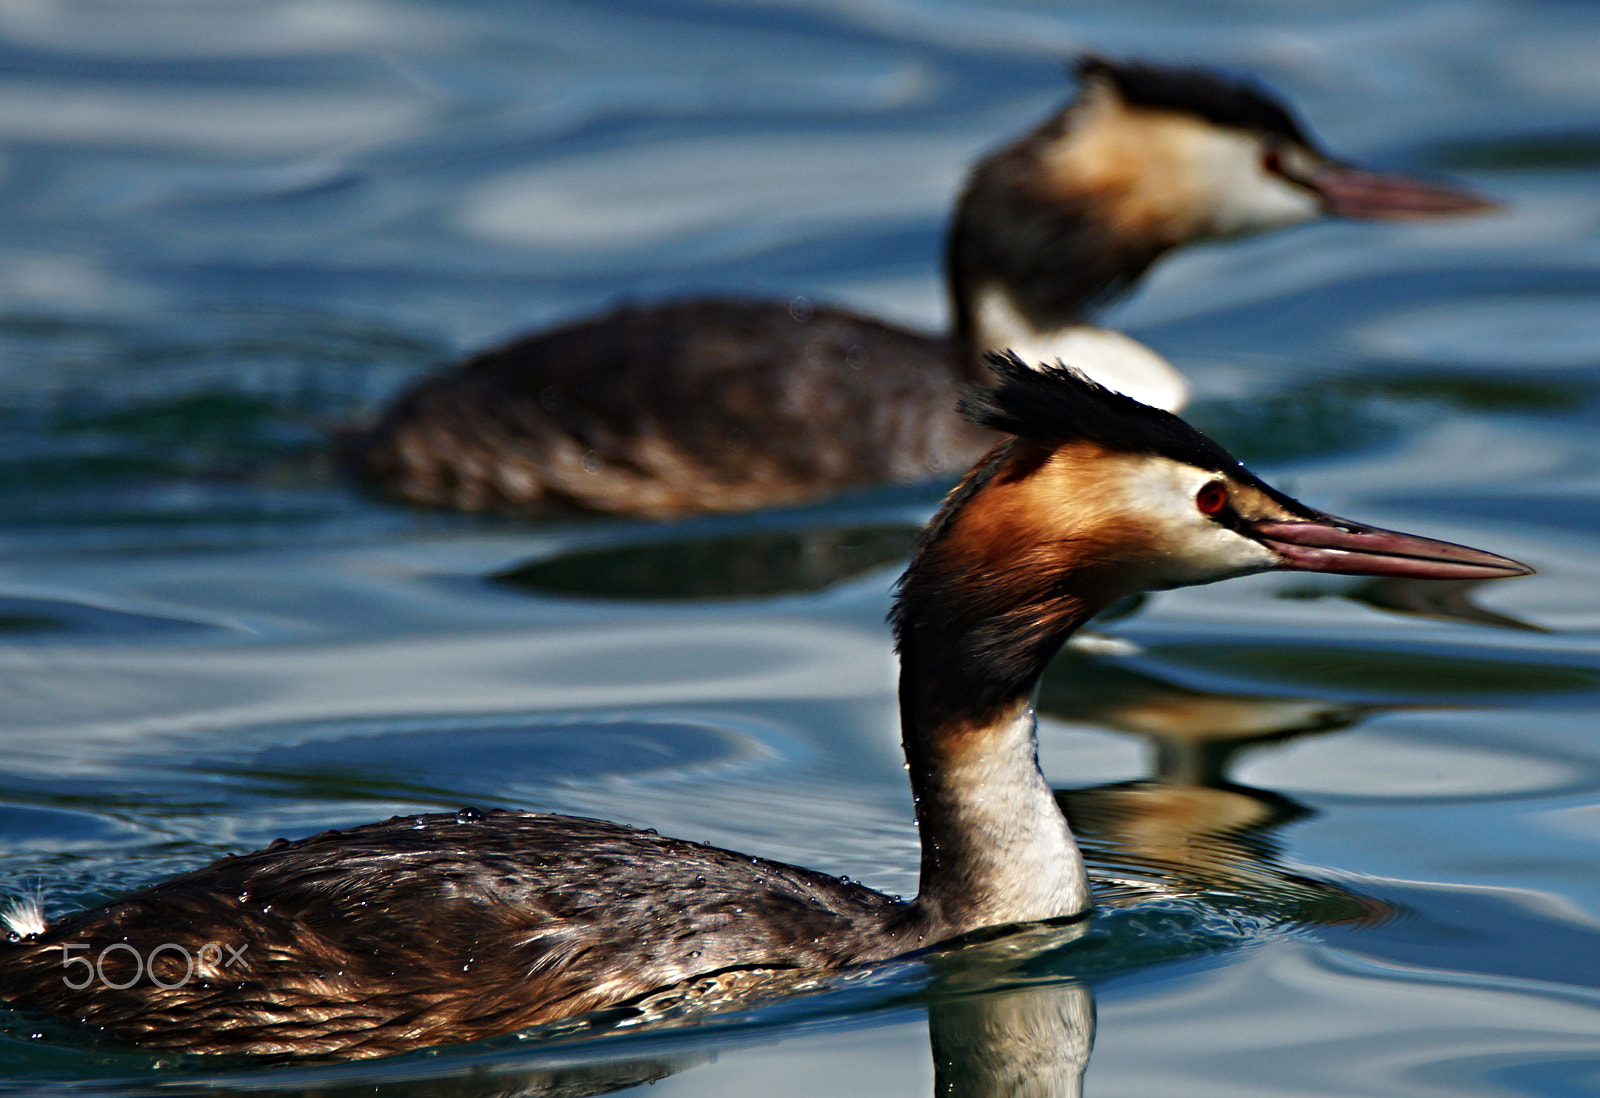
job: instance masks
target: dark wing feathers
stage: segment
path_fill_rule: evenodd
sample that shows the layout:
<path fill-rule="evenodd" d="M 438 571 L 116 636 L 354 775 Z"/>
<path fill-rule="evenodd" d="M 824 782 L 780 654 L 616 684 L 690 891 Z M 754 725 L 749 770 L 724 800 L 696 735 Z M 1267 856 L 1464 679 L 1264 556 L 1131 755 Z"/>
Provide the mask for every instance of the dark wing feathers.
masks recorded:
<path fill-rule="evenodd" d="M 341 460 L 356 473 L 414 502 L 473 510 L 539 510 L 567 507 L 661 516 L 793 504 L 862 484 L 918 481 L 968 465 L 989 444 L 949 413 L 957 392 L 956 368 L 947 344 L 841 310 L 767 302 L 708 300 L 619 309 L 492 349 L 402 395 L 371 428 L 343 436 Z"/>

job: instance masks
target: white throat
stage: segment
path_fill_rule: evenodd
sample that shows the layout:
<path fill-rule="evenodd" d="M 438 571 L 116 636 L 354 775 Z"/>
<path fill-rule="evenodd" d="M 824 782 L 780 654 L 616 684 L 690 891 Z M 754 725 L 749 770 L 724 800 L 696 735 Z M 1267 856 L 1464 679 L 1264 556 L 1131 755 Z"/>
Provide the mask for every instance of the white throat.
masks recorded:
<path fill-rule="evenodd" d="M 1084 863 L 1071 831 L 1038 764 L 1035 714 L 1030 702 L 973 736 L 969 749 L 946 756 L 935 779 L 918 791 L 926 873 L 929 853 L 940 866 L 939 879 L 924 878 L 920 899 L 940 912 L 958 932 L 988 926 L 1069 916 L 1087 910 L 1092 904 Z"/>
<path fill-rule="evenodd" d="M 1176 412 L 1188 402 L 1189 388 L 1187 381 L 1167 360 L 1146 346 L 1119 332 L 1089 325 L 1070 325 L 1051 331 L 1039 331 L 1023 318 L 1006 289 L 990 283 L 979 290 L 975 304 L 976 338 L 981 351 L 1013 351 L 1029 365 L 1063 363 L 1084 373 L 1096 382 L 1152 406 Z"/>

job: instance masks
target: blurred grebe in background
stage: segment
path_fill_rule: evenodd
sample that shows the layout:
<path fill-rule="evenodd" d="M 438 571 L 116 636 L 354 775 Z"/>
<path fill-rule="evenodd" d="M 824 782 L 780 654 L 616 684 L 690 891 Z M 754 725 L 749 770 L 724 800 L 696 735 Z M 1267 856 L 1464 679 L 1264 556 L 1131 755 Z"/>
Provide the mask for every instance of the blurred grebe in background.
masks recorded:
<path fill-rule="evenodd" d="M 1333 217 L 1420 218 L 1484 211 L 1495 204 L 1456 187 L 1356 169 L 1325 154 L 1286 107 L 1256 86 L 1206 70 L 1086 57 L 1077 62 L 1078 94 L 1065 108 L 973 166 L 957 203 L 944 254 L 953 328 L 948 341 L 904 330 L 843 310 L 798 303 L 712 299 L 626 307 L 484 352 L 404 393 L 369 427 L 340 437 L 341 461 L 358 476 L 402 500 L 457 509 L 538 512 L 553 507 L 663 517 L 798 504 L 861 485 L 916 482 L 966 467 L 996 440 L 991 432 L 962 421 L 955 409 L 961 385 L 989 381 L 984 352 L 1011 349 L 1030 362 L 1066 361 L 1101 383 L 1153 405 L 1175 410 L 1185 402 L 1187 383 L 1167 361 L 1124 335 L 1087 324 L 1091 311 L 1130 289 L 1156 260 L 1178 246 Z"/>

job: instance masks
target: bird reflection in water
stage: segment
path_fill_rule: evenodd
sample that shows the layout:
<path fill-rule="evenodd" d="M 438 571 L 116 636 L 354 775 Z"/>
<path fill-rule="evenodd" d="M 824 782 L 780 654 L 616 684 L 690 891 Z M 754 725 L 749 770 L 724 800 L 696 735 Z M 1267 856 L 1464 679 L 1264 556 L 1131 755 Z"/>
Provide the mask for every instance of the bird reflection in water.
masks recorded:
<path fill-rule="evenodd" d="M 1081 938 L 1089 923 L 1081 918 L 1070 923 L 1034 925 L 981 944 L 967 943 L 960 950 L 942 952 L 932 960 L 936 978 L 928 993 L 929 1037 L 935 1073 L 934 1098 L 999 1098 L 1004 1095 L 1031 1098 L 1075 1098 L 1082 1093 L 1082 1081 L 1095 1038 L 1096 1016 L 1092 991 L 1083 981 L 1029 975 L 1030 963 Z"/>
<path fill-rule="evenodd" d="M 1138 737 L 1151 748 L 1152 775 L 1144 779 L 1056 791 L 1058 802 L 1078 835 L 1102 904 L 1119 905 L 1172 896 L 1198 896 L 1227 907 L 1299 923 L 1370 923 L 1388 917 L 1388 905 L 1332 883 L 1289 871 L 1280 862 L 1279 828 L 1314 815 L 1312 810 L 1276 792 L 1248 787 L 1229 780 L 1228 767 L 1248 747 L 1345 729 L 1376 712 L 1413 707 L 1274 696 L 1207 692 L 1184 687 L 1070 650 L 1057 659 L 1041 686 L 1040 710 Z"/>
<path fill-rule="evenodd" d="M 1473 598 L 1484 582 L 1477 580 L 1443 580 L 1427 581 L 1389 577 L 1361 582 L 1339 593 L 1343 597 L 1384 611 L 1443 620 L 1533 632 L 1550 632 L 1546 627 L 1479 605 Z"/>
<path fill-rule="evenodd" d="M 935 1069 L 934 1094 L 939 1098 L 997 1098 L 1004 1096 L 1035 1098 L 1075 1098 L 1082 1093 L 1082 1082 L 1095 1035 L 1095 1005 L 1089 988 L 1080 982 L 1037 985 L 932 1003 L 929 1008 L 930 1039 Z"/>

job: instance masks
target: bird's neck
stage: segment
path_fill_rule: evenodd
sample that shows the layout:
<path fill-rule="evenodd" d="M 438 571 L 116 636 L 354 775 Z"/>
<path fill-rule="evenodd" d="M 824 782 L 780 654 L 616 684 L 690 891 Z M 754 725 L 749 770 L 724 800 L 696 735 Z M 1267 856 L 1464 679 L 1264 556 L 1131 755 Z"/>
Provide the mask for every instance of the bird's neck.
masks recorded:
<path fill-rule="evenodd" d="M 975 164 L 959 198 L 945 246 L 945 275 L 951 303 L 953 341 L 960 368 L 972 384 L 991 383 L 982 359 L 985 352 L 1012 349 L 1027 361 L 1064 361 L 1145 402 L 1171 408 L 1182 402 L 1183 380 L 1163 360 L 1136 344 L 1109 349 L 1075 343 L 1069 334 L 1084 327 L 1097 309 L 1131 289 L 1153 264 L 1174 247 L 1247 228 L 1216 216 L 1214 163 L 1240 160 L 1239 150 L 1213 147 L 1236 139 L 1217 136 L 1210 127 L 1172 112 L 1130 107 L 1110 85 L 1090 83 L 1074 104 Z"/>
<path fill-rule="evenodd" d="M 1180 242 L 1155 232 L 1114 232 L 1104 211 L 1091 200 L 1074 201 L 1055 194 L 1041 197 L 1008 177 L 991 178 L 999 169 L 981 163 L 960 202 L 946 247 L 946 279 L 951 301 L 952 344 L 958 370 L 968 383 L 983 386 L 994 383 L 983 358 L 987 352 L 1014 350 L 1025 362 L 1054 364 L 1058 360 L 1079 369 L 1098 382 L 1154 406 L 1175 410 L 1185 403 L 1188 384 L 1164 358 L 1126 336 L 1087 324 L 1093 310 L 1127 291 L 1160 256 Z"/>
<path fill-rule="evenodd" d="M 902 584 L 896 622 L 901 662 L 900 697 L 903 737 L 922 847 L 919 901 L 930 932 L 945 937 L 986 926 L 1075 915 L 1090 906 L 1087 878 L 1075 840 L 1038 765 L 1033 701 L 1041 674 L 1066 638 L 1114 596 L 1115 583 L 1084 562 L 1073 563 L 1053 545 L 1041 553 L 1043 533 L 1031 527 L 1041 503 L 1034 498 L 1049 475 L 1035 475 L 1053 459 L 1044 449 L 1015 442 L 1003 447 L 969 476 L 933 523 Z"/>
<path fill-rule="evenodd" d="M 1097 382 L 1149 405 L 1175 411 L 1186 405 L 1189 390 L 1186 379 L 1167 360 L 1143 344 L 1119 332 L 1074 321 L 1051 326 L 1049 322 L 1030 319 L 1019 306 L 1013 294 L 1001 284 L 991 282 L 978 289 L 967 311 L 965 354 L 979 356 L 990 351 L 1012 351 L 1029 364 L 1062 362 L 1079 370 Z M 969 366 L 966 371 L 983 370 L 980 381 L 990 383 L 986 366 Z"/>
<path fill-rule="evenodd" d="M 1046 224 L 1008 229 L 974 226 L 975 215 L 963 208 L 951 232 L 946 254 L 946 277 L 952 321 L 952 340 L 959 366 L 971 383 L 992 383 L 981 362 L 986 352 L 1015 346 L 1018 341 L 1034 344 L 1059 332 L 1086 326 L 1097 310 L 1126 293 L 1175 242 L 1151 240 L 1119 240 L 1094 218 L 1068 209 L 1051 211 Z"/>
<path fill-rule="evenodd" d="M 934 937 L 947 937 L 990 926 L 1071 916 L 1090 906 L 1088 883 L 1081 854 L 1038 764 L 1033 698 L 1020 696 L 989 711 L 958 718 L 941 719 L 916 700 L 919 685 L 902 681 L 902 707 L 909 709 L 903 731 L 921 843 L 921 868 L 918 901 Z M 915 674 L 915 656 L 906 660 Z"/>

